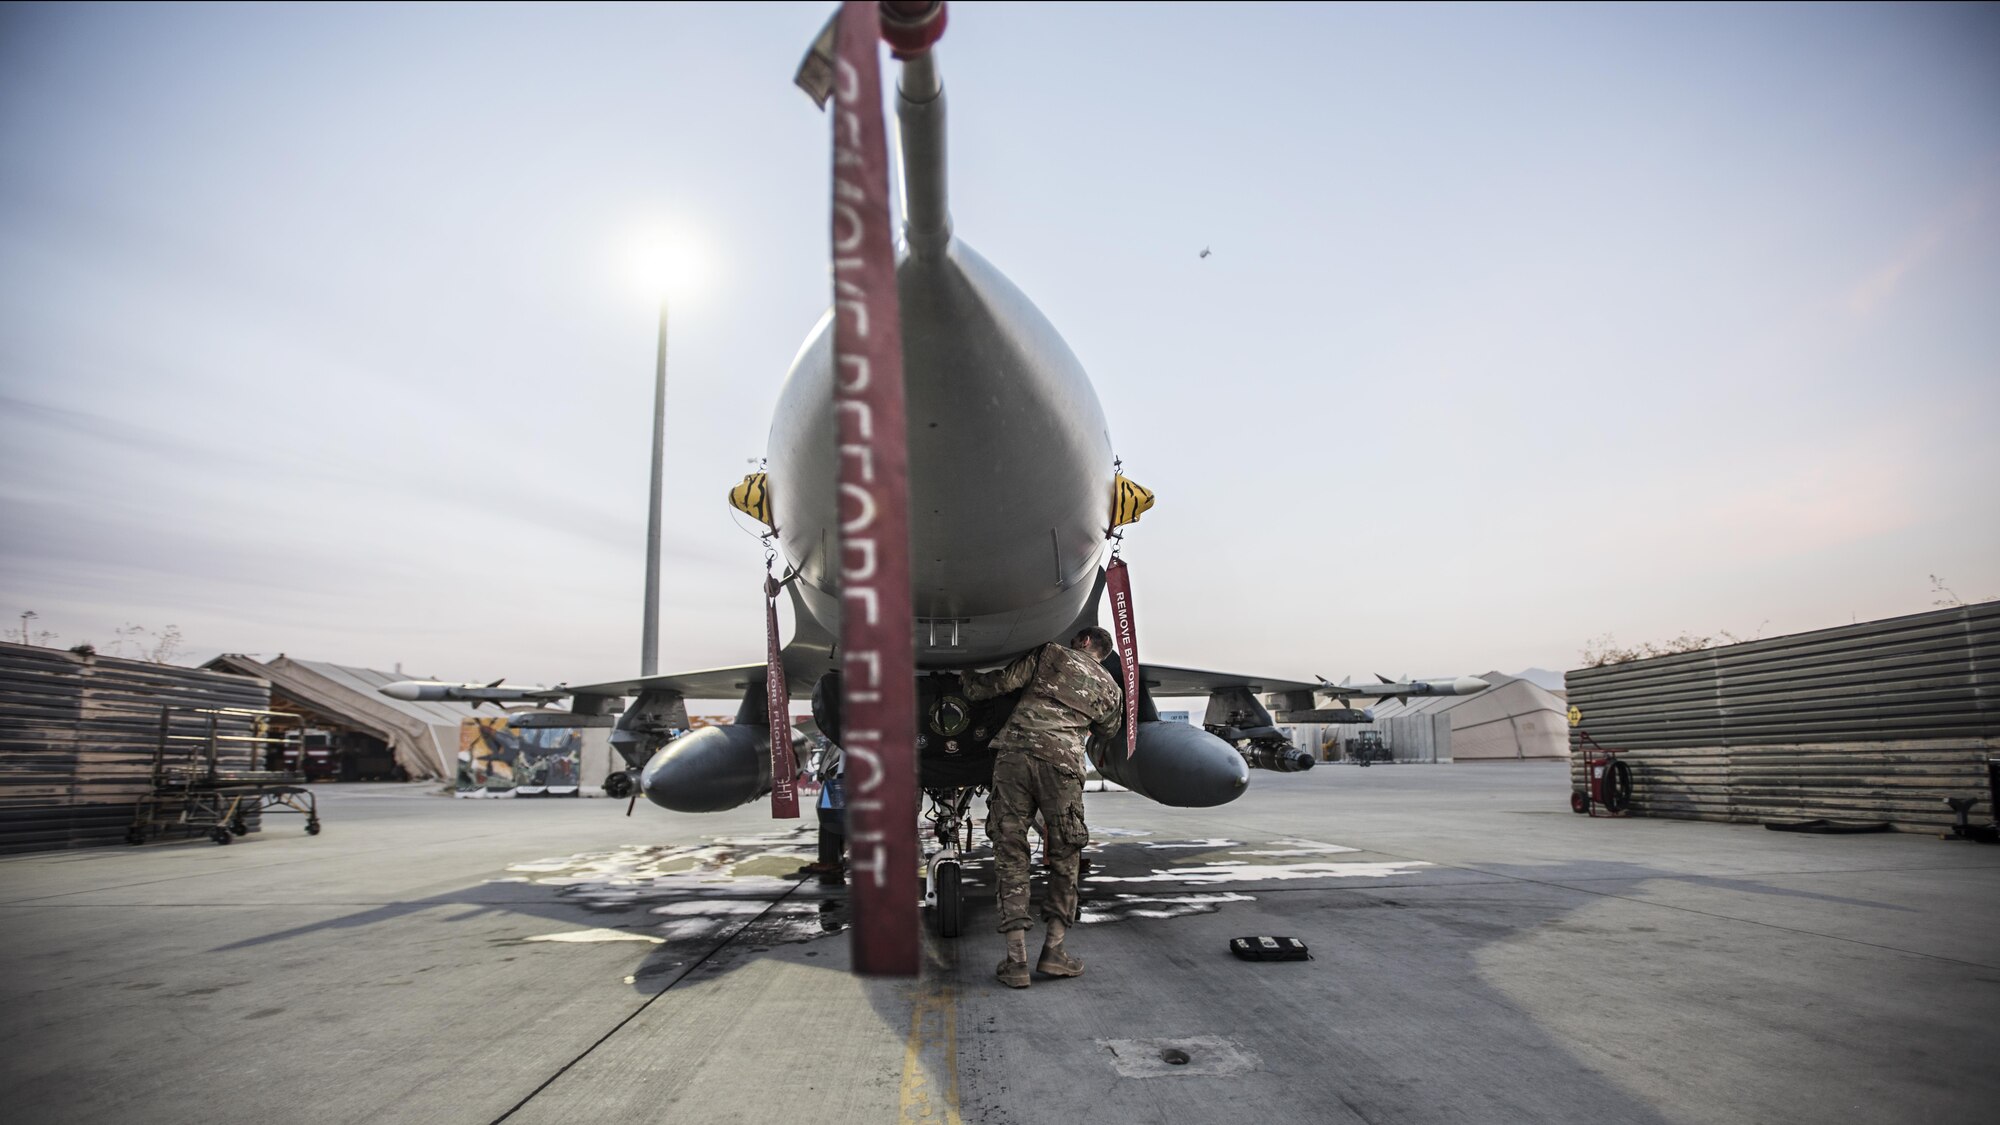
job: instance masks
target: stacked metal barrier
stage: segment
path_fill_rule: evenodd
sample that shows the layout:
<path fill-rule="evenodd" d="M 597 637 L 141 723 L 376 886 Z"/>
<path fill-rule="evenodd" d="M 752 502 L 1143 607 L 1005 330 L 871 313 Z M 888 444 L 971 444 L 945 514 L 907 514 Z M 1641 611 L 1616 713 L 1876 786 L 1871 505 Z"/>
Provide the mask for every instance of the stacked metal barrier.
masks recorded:
<path fill-rule="evenodd" d="M 1635 772 L 1633 812 L 1644 815 L 1743 822 L 1813 819 L 1890 822 L 1900 830 L 1941 830 L 1953 821 L 1945 797 L 1976 796 L 1988 818 L 1985 759 L 2000 753 L 2000 602 L 1989 602 L 1668 656 L 1567 672 L 1568 701 L 1581 713 L 1581 727 L 1603 745 L 1621 750 Z"/>
<path fill-rule="evenodd" d="M 264 681 L 230 674 L 25 645 L 0 643 L 0 854 L 123 843 L 139 798 L 151 792 L 154 754 L 159 743 L 162 707 L 258 709 L 269 708 L 269 687 Z M 251 766 L 249 750 L 242 750 L 243 766 Z M 242 719 L 245 734 L 251 721 Z"/>

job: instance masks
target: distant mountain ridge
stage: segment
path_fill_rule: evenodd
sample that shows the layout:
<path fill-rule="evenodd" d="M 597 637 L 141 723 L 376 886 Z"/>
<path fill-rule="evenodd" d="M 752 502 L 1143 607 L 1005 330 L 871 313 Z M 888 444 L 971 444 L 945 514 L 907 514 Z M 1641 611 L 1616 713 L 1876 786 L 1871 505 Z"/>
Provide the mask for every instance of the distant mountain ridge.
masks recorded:
<path fill-rule="evenodd" d="M 1532 667 L 1513 674 L 1514 678 L 1527 680 L 1548 691 L 1556 693 L 1565 693 L 1564 673 L 1536 667 Z"/>

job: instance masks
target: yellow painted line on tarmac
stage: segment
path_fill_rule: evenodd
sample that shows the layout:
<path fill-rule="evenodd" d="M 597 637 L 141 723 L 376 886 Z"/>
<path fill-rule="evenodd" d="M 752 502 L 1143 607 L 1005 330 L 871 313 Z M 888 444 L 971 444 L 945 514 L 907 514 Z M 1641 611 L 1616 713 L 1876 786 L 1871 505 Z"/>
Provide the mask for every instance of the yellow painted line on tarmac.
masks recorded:
<path fill-rule="evenodd" d="M 900 1091 L 898 1122 L 910 1124 L 963 1125 L 959 1109 L 959 1092 L 955 989 L 948 983 L 940 982 L 915 994 Z"/>

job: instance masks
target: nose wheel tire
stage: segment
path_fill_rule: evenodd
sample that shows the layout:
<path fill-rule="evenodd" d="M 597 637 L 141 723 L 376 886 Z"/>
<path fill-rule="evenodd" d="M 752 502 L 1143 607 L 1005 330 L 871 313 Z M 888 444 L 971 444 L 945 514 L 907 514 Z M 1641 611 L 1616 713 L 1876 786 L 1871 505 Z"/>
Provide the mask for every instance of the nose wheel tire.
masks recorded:
<path fill-rule="evenodd" d="M 937 864 L 934 880 L 936 920 L 938 933 L 941 938 L 956 938 L 962 933 L 963 907 L 961 864 L 948 860 Z"/>

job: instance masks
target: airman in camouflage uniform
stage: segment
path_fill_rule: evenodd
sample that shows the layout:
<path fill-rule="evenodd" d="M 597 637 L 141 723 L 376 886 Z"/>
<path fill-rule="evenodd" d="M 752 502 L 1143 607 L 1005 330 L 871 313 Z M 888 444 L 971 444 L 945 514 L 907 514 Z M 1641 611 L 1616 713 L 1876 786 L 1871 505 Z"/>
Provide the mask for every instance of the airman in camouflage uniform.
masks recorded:
<path fill-rule="evenodd" d="M 1122 691 L 1100 663 L 1114 651 L 1109 632 L 1092 626 L 1079 633 L 1069 645 L 1047 643 L 997 671 L 966 673 L 961 677 L 966 697 L 977 702 L 1020 689 L 1023 694 L 1008 721 L 990 743 L 997 750 L 987 826 L 996 854 L 1000 931 L 1008 936 L 1008 956 L 997 969 L 998 979 L 1012 987 L 1027 988 L 1030 980 L 1026 957 L 1026 933 L 1029 928 L 1029 826 L 1038 811 L 1044 823 L 1050 872 L 1043 916 L 1048 928 L 1037 971 L 1054 976 L 1079 976 L 1084 964 L 1062 949 L 1066 930 L 1076 923 L 1079 854 L 1088 841 L 1082 798 L 1086 738 L 1093 732 L 1107 739 L 1121 729 L 1124 710 Z"/>

